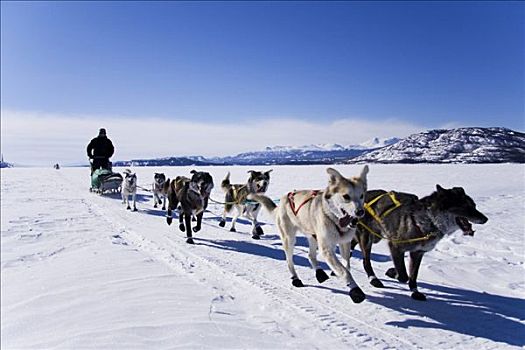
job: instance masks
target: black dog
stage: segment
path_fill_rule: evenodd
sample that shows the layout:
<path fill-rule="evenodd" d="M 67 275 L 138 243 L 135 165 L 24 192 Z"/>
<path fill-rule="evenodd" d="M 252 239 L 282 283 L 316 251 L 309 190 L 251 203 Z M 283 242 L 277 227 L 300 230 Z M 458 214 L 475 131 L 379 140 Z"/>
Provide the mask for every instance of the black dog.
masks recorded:
<path fill-rule="evenodd" d="M 213 188 L 213 181 L 211 175 L 205 172 L 198 172 L 193 170 L 191 179 L 181 176 L 176 177 L 170 184 L 168 190 L 168 201 L 167 222 L 169 226 L 172 222 L 172 214 L 175 209 L 179 209 L 179 229 L 187 234 L 187 238 L 186 242 L 190 244 L 194 244 L 192 237 L 192 232 L 198 232 L 201 228 L 203 213 L 207 206 L 210 193 Z M 197 217 L 197 224 L 192 230 L 191 225 L 191 220 L 194 215 Z"/>
<path fill-rule="evenodd" d="M 408 282 L 413 298 L 417 300 L 426 300 L 426 296 L 417 290 L 417 275 L 424 253 L 432 250 L 443 237 L 452 233 L 459 229 L 466 235 L 472 236 L 474 233 L 471 223 L 483 224 L 488 221 L 487 217 L 477 210 L 475 202 L 466 194 L 463 188 L 457 187 L 450 189 L 445 189 L 437 184 L 436 191 L 430 195 L 420 199 L 413 194 L 375 190 L 367 191 L 365 198 L 366 213 L 364 218 L 359 222 L 355 238 L 351 243 L 352 250 L 359 242 L 363 256 L 363 264 L 372 285 L 379 288 L 383 287 L 382 282 L 376 277 L 371 265 L 370 258 L 372 244 L 378 242 L 383 238 L 387 239 L 393 261 L 395 267 L 388 270 L 385 275 L 395 278 L 404 283 Z M 404 254 L 408 251 L 410 255 L 410 276 L 405 269 Z"/>
<path fill-rule="evenodd" d="M 197 184 L 203 199 L 203 211 L 196 215 L 197 223 L 193 230 L 194 232 L 198 232 L 201 228 L 202 218 L 205 210 L 207 209 L 210 195 L 214 187 L 213 178 L 208 172 L 204 172 L 193 170 L 190 172 L 192 175 L 191 181 Z"/>

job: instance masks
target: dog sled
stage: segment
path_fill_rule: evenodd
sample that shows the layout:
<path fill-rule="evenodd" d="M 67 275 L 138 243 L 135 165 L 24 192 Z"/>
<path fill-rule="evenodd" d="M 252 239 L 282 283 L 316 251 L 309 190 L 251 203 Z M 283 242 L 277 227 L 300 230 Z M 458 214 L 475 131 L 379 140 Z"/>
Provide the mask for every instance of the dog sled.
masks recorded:
<path fill-rule="evenodd" d="M 101 194 L 108 193 L 121 193 L 122 187 L 123 178 L 121 174 L 113 172 L 111 168 L 111 164 L 110 162 L 108 168 L 102 168 L 96 169 L 92 172 L 91 177 L 91 186 L 90 191 Z"/>

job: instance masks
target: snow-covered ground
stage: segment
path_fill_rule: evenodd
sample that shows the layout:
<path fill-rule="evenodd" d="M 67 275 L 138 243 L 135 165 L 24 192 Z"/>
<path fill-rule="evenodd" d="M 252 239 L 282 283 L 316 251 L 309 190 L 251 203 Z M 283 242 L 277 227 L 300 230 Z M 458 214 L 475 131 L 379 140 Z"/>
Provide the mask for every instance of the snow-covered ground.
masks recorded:
<path fill-rule="evenodd" d="M 353 274 L 368 298 L 361 304 L 352 304 L 343 281 L 333 277 L 320 286 L 308 264 L 306 238 L 298 238 L 295 263 L 306 288 L 292 288 L 276 228 L 266 212 L 261 215 L 266 235 L 259 241 L 251 240 L 249 223 L 241 221 L 235 234 L 219 227 L 220 205 L 211 204 L 206 214 L 203 230 L 196 234 L 196 246 L 187 245 L 177 225 L 167 226 L 162 210 L 153 208 L 151 193 L 140 190 L 138 212 L 128 212 L 116 196 L 99 196 L 88 192 L 88 168 L 40 169 L 1 169 L 1 348 L 134 349 L 194 348 L 211 349 L 339 349 L 346 348 L 399 349 L 499 349 L 525 346 L 525 167 L 521 165 L 371 165 L 368 187 L 399 190 L 425 195 L 433 191 L 437 182 L 444 187 L 463 186 L 489 220 L 486 225 L 475 225 L 475 237 L 467 237 L 458 232 L 440 242 L 435 250 L 425 255 L 420 273 L 420 289 L 428 295 L 427 303 L 412 300 L 406 286 L 384 277 L 385 289 L 376 289 L 368 284 L 358 251 L 352 259 Z M 275 166 L 268 195 L 275 198 L 292 189 L 323 188 L 328 180 L 323 166 Z M 245 182 L 247 167 L 206 167 L 215 179 L 214 199 L 223 200 L 219 182 L 229 170 L 233 182 Z M 163 171 L 170 177 L 189 174 L 190 168 L 136 168 L 140 185 L 149 188 L 155 171 Z M 385 241 L 373 248 L 373 265 L 381 278 L 391 265 Z M 335 166 L 346 175 L 357 175 L 361 165 Z"/>

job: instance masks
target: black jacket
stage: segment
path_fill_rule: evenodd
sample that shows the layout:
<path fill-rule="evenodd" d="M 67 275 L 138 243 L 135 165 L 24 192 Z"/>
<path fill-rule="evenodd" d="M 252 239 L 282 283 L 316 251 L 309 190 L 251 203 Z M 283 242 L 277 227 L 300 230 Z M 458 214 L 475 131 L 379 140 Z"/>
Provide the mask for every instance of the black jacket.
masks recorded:
<path fill-rule="evenodd" d="M 91 140 L 87 147 L 87 153 L 89 158 L 109 158 L 113 155 L 114 151 L 114 147 L 110 139 L 105 136 L 99 136 Z"/>

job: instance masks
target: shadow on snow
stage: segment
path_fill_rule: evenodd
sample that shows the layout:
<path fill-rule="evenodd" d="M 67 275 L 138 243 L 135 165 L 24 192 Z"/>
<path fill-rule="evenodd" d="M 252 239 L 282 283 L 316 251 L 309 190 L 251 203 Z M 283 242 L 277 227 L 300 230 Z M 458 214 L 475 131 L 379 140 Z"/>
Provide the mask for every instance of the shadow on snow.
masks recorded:
<path fill-rule="evenodd" d="M 517 298 L 498 295 L 427 283 L 419 283 L 420 286 L 431 291 L 426 294 L 429 298 L 427 302 L 417 302 L 410 298 L 409 294 L 402 294 L 394 293 L 384 290 L 381 297 L 371 296 L 366 296 L 369 301 L 415 318 L 407 317 L 404 321 L 388 321 L 385 325 L 406 328 L 426 328 L 441 329 L 516 346 L 525 346 L 525 300 Z"/>

